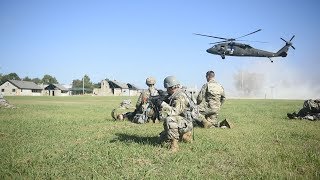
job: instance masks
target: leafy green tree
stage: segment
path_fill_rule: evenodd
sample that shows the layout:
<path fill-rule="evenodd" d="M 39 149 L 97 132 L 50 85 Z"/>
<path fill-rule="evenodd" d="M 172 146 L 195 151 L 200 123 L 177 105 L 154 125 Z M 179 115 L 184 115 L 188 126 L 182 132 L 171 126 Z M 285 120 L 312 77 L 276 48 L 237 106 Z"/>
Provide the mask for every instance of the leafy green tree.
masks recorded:
<path fill-rule="evenodd" d="M 83 84 L 82 86 L 82 80 L 76 79 L 72 81 L 72 88 L 82 88 Z"/>
<path fill-rule="evenodd" d="M 32 79 L 27 76 L 22 79 L 24 81 L 32 81 Z"/>
<path fill-rule="evenodd" d="M 6 75 L 3 75 L 1 79 L 1 83 L 0 84 L 1 84 L 8 80 L 21 80 L 19 76 L 15 73 L 10 73 Z"/>
<path fill-rule="evenodd" d="M 82 91 L 82 89 L 84 85 L 84 89 L 86 93 L 91 93 L 93 90 L 94 86 L 90 79 L 91 78 L 87 75 L 84 75 L 84 76 L 81 80 L 77 79 L 73 80 L 72 83 L 72 88 L 74 89 L 74 93 L 76 94 L 80 94 L 84 93 Z"/>
<path fill-rule="evenodd" d="M 58 84 L 58 82 L 55 77 L 53 77 L 50 75 L 46 75 L 48 74 L 44 75 L 44 76 L 41 81 L 42 83 L 47 84 Z"/>
<path fill-rule="evenodd" d="M 91 78 L 87 75 L 85 75 L 80 81 L 79 79 L 73 80 L 72 85 L 73 88 L 82 88 L 83 86 L 83 82 L 84 84 L 84 88 L 89 89 L 93 89 L 94 86 L 90 79 Z"/>
<path fill-rule="evenodd" d="M 31 81 L 37 84 L 41 84 L 41 79 L 37 78 L 33 78 Z"/>

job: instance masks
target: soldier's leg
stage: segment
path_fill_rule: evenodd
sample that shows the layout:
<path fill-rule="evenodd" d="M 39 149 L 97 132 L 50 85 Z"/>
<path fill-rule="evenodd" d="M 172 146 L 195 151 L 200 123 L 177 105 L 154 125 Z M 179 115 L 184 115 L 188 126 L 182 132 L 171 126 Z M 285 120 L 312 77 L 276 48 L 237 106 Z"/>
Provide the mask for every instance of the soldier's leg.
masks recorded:
<path fill-rule="evenodd" d="M 183 120 L 179 121 L 179 127 L 180 141 L 187 142 L 187 143 L 191 143 L 192 141 L 192 137 L 193 123 L 188 121 L 188 120 L 183 119 L 185 120 Z"/>
<path fill-rule="evenodd" d="M 306 108 L 302 108 L 297 114 L 297 117 L 303 117 L 307 115 L 308 115 L 309 111 L 310 110 Z"/>
<path fill-rule="evenodd" d="M 218 127 L 219 127 L 219 123 L 217 117 L 219 115 L 215 114 L 211 114 L 210 116 L 207 116 L 206 120 L 206 124 L 203 125 L 206 125 L 205 128 Z"/>
<path fill-rule="evenodd" d="M 170 150 L 174 152 L 178 151 L 179 147 L 178 146 L 179 135 L 178 126 L 177 120 L 174 117 L 170 116 L 165 119 L 164 127 L 166 132 L 167 138 L 168 139 L 169 139 L 171 144 L 170 145 Z"/>

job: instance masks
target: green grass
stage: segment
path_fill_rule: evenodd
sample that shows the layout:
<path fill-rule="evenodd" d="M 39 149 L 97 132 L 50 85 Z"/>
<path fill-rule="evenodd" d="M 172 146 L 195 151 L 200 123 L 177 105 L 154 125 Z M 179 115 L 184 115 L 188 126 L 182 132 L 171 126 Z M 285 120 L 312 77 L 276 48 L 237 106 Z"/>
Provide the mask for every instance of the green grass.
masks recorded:
<path fill-rule="evenodd" d="M 15 105 L 17 109 L 8 109 L 0 108 L 0 179 L 76 179 L 80 178 L 109 179 L 320 179 L 320 122 L 314 122 L 302 120 L 289 120 L 285 117 L 287 112 L 297 111 L 302 105 L 304 101 L 294 100 L 227 100 L 220 113 L 220 119 L 227 118 L 231 120 L 234 125 L 234 129 L 205 129 L 195 128 L 195 141 L 191 144 L 180 143 L 180 151 L 176 153 L 169 152 L 167 148 L 157 144 L 157 136 L 163 129 L 162 124 L 144 124 L 140 125 L 125 121 L 121 122 L 113 121 L 110 114 L 112 109 L 127 97 L 88 97 L 6 97 L 9 102 Z M 134 103 L 136 98 L 131 98 Z"/>

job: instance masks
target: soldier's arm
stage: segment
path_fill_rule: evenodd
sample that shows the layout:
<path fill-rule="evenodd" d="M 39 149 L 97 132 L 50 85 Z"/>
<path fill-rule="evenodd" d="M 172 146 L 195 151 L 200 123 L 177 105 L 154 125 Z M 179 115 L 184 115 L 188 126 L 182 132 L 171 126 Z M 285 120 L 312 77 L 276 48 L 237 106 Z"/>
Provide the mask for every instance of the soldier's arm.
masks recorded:
<path fill-rule="evenodd" d="M 204 84 L 201 89 L 197 97 L 197 103 L 198 105 L 203 101 L 207 87 L 207 84 Z"/>
<path fill-rule="evenodd" d="M 167 103 L 163 102 L 161 106 L 162 106 L 162 111 L 165 111 L 167 115 L 172 116 L 181 115 L 184 111 L 186 107 L 186 99 L 182 97 L 179 97 L 173 101 L 172 106 L 168 105 Z"/>
<path fill-rule="evenodd" d="M 137 110 L 140 106 L 142 102 L 142 99 L 143 93 L 140 93 L 140 97 L 139 95 L 137 102 L 136 103 L 136 108 Z"/>

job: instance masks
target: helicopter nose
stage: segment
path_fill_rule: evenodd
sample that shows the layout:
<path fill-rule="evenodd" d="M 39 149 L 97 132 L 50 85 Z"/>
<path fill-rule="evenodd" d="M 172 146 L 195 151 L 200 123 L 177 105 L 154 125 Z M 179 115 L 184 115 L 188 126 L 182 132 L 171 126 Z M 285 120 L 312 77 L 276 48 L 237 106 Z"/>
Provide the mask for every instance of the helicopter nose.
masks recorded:
<path fill-rule="evenodd" d="M 212 48 L 210 48 L 205 51 L 208 53 L 213 53 Z"/>

